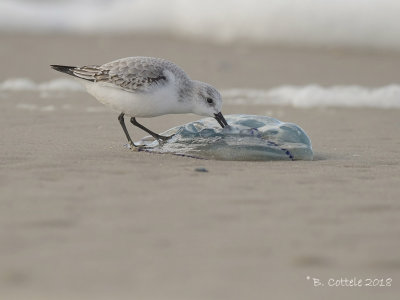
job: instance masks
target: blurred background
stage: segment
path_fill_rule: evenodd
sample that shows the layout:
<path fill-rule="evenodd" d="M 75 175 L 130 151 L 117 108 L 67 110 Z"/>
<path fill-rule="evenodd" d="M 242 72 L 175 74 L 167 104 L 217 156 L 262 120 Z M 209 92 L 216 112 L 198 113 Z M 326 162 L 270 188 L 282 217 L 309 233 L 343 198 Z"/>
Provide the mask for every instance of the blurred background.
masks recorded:
<path fill-rule="evenodd" d="M 198 38 L 223 43 L 242 40 L 254 43 L 266 43 L 292 45 L 328 47 L 361 47 L 366 48 L 400 50 L 400 41 L 398 34 L 400 27 L 400 19 L 398 15 L 400 8 L 400 2 L 393 0 L 337 0 L 333 1 L 313 0 L 245 0 L 223 0 L 217 1 L 209 0 L 195 1 L 173 0 L 11 0 L 0 0 L 0 23 L 1 31 L 13 31 L 43 33 L 95 34 L 104 33 L 159 33 L 194 39 Z"/>
<path fill-rule="evenodd" d="M 135 56 L 153 56 L 168 59 L 183 67 L 192 78 L 209 82 L 221 89 L 238 88 L 268 89 L 285 85 L 306 86 L 313 84 L 321 86 L 352 85 L 375 88 L 397 83 L 400 76 L 400 38 L 400 19 L 397 14 L 400 9 L 400 3 L 392 0 L 340 0 L 334 1 L 312 0 L 246 0 L 197 1 L 171 0 L 82 0 L 0 0 L 0 63 L 7 67 L 0 72 L 0 81 L 23 77 L 38 81 L 45 81 L 61 76 L 48 69 L 49 64 L 85 65 L 90 64 L 102 64 L 122 57 Z M 346 92 L 346 99 L 353 98 L 353 94 Z M 337 92 L 334 90 L 332 98 L 336 101 Z"/>
<path fill-rule="evenodd" d="M 400 1 L 394 0 L 108 0 L 0 0 L 0 300 L 19 299 L 61 300 L 114 299 L 234 300 L 253 299 L 398 299 L 400 292 L 399 222 L 400 126 L 400 64 Z M 250 114 L 265 115 L 300 125 L 311 138 L 315 155 L 314 162 L 232 162 L 194 159 L 129 151 L 122 146 L 127 142 L 114 113 L 87 94 L 77 81 L 49 68 L 51 64 L 80 65 L 101 64 L 127 56 L 154 56 L 171 60 L 184 69 L 191 78 L 209 83 L 220 90 L 224 100 L 223 114 Z M 346 277 L 394 279 L 392 287 L 336 288 L 316 289 L 307 278 L 316 276 L 321 279 Z M 184 114 L 144 119 L 143 124 L 156 132 L 199 119 L 198 115 Z M 145 135 L 142 131 L 129 129 L 136 140 Z M 209 172 L 197 173 L 195 168 L 206 168 Z"/>

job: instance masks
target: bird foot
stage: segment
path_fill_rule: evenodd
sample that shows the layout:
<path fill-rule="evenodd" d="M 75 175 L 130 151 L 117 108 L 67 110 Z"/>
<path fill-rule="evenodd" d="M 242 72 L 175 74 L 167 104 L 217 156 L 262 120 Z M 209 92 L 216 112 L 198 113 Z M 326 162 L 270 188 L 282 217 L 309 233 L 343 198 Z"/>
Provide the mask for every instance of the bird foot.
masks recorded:
<path fill-rule="evenodd" d="M 157 140 L 165 142 L 166 141 L 173 137 L 175 134 L 174 134 L 170 136 L 166 136 L 158 135 L 154 137 L 157 139 Z"/>
<path fill-rule="evenodd" d="M 140 151 L 144 149 L 145 147 L 145 145 L 136 145 L 132 142 L 128 142 L 130 143 L 124 145 L 126 148 L 132 151 Z"/>

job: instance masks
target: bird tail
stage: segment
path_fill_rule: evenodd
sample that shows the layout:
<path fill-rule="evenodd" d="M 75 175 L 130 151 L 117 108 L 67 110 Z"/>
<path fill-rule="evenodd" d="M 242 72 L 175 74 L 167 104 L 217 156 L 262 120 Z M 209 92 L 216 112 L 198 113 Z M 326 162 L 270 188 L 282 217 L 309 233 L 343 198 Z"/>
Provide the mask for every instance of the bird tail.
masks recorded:
<path fill-rule="evenodd" d="M 98 78 L 104 76 L 104 70 L 102 70 L 97 66 L 91 66 L 77 67 L 73 66 L 55 65 L 51 65 L 51 69 L 52 68 L 57 71 L 82 79 L 94 82 L 95 81 L 97 81 L 103 78 Z"/>
<path fill-rule="evenodd" d="M 51 68 L 57 71 L 68 74 L 69 75 L 75 76 L 73 72 L 73 70 L 77 67 L 71 66 L 55 65 L 51 65 Z"/>

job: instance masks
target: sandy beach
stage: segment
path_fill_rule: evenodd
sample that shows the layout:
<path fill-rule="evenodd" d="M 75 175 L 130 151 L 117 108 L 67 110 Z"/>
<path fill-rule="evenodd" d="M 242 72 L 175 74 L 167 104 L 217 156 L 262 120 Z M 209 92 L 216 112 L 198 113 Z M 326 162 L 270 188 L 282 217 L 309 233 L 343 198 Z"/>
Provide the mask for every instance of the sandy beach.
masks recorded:
<path fill-rule="evenodd" d="M 227 115 L 236 113 L 263 114 L 300 125 L 310 136 L 315 154 L 314 162 L 236 162 L 203 160 L 130 151 L 123 146 L 126 142 L 115 113 L 105 110 L 94 98 L 83 92 L 57 93 L 43 96 L 38 92 L 0 92 L 0 136 L 0 299 L 216 299 L 396 299 L 400 293 L 400 110 L 364 108 L 319 108 L 301 109 L 282 106 L 252 105 L 225 105 L 223 111 Z M 289 48 L 274 46 L 250 46 L 240 42 L 226 45 L 190 41 L 162 36 L 81 36 L 11 35 L 1 34 L 0 39 L 0 82 L 12 77 L 25 77 L 41 82 L 63 76 L 49 68 L 49 64 L 100 64 L 121 57 L 143 55 L 167 58 L 182 66 L 192 78 L 209 82 L 218 88 L 251 88 L 266 89 L 285 84 L 302 85 L 315 83 L 323 86 L 355 84 L 373 87 L 397 83 L 400 77 L 400 54 L 393 52 L 363 52 L 355 50 Z M 193 115 L 170 115 L 141 121 L 157 132 L 201 117 Z M 381 279 L 392 286 L 330 287 L 327 280 L 342 278 L 368 280 Z M 313 277 L 325 282 L 325 286 L 313 287 Z M 136 141 L 146 134 L 131 128 Z M 195 172 L 198 167 L 206 168 L 208 173 Z"/>

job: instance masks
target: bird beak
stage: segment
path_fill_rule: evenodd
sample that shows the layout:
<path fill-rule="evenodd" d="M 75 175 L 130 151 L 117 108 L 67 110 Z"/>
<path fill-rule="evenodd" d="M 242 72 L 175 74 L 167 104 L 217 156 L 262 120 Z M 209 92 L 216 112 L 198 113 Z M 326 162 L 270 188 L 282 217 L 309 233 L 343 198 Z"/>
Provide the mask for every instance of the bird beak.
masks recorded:
<path fill-rule="evenodd" d="M 229 125 L 228 124 L 221 112 L 220 112 L 216 114 L 214 114 L 215 118 L 218 122 L 223 129 L 224 127 Z"/>

